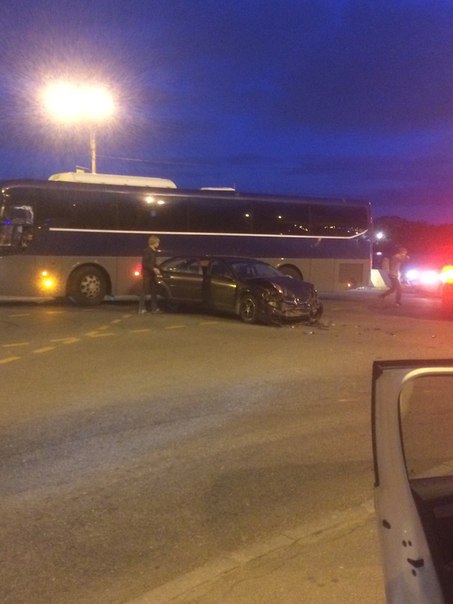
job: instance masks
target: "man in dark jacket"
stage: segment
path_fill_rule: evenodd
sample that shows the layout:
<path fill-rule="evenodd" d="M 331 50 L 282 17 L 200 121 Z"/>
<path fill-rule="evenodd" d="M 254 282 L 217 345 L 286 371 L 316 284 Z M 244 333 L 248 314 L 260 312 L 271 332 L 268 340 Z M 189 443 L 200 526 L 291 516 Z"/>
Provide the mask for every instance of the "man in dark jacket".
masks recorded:
<path fill-rule="evenodd" d="M 158 250 L 160 242 L 159 238 L 155 235 L 151 235 L 148 240 L 148 245 L 143 252 L 142 259 L 142 290 L 139 305 L 139 313 L 146 313 L 146 296 L 150 294 L 151 300 L 151 312 L 156 313 L 161 312 L 157 304 L 157 277 L 161 274 L 157 265 Z"/>

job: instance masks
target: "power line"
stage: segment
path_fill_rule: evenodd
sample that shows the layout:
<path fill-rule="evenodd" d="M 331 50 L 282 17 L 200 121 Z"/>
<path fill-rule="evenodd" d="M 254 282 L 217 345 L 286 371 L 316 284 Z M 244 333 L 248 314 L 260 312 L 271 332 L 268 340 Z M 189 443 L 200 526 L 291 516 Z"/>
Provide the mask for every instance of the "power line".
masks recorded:
<path fill-rule="evenodd" d="M 149 160 L 137 158 L 104 155 L 98 154 L 99 158 L 122 161 L 151 164 L 158 165 L 170 165 L 191 166 L 200 165 L 201 162 L 186 162 L 180 161 L 160 160 L 161 161 L 153 160 Z"/>

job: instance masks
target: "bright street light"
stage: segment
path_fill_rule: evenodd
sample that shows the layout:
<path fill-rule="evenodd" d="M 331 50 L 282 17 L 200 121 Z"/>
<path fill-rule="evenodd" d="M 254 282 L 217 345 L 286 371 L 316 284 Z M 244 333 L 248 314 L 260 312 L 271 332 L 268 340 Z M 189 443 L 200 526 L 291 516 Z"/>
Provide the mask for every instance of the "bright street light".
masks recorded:
<path fill-rule="evenodd" d="M 96 173 L 96 140 L 95 131 L 97 124 L 111 117 L 114 111 L 114 104 L 112 96 L 107 88 L 99 85 L 81 84 L 66 82 L 57 82 L 49 85 L 43 92 L 44 103 L 48 112 L 54 120 L 67 124 L 78 123 L 88 124 L 90 131 L 90 145 L 92 172 Z"/>

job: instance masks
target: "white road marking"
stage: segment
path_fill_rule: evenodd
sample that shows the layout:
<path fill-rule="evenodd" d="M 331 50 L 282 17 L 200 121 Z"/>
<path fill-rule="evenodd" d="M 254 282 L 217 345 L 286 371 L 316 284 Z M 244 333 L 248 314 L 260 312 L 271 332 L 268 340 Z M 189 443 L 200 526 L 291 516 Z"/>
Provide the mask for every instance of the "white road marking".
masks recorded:
<path fill-rule="evenodd" d="M 0 364 L 5 364 L 10 363 L 14 361 L 18 360 L 22 357 L 15 356 L 11 356 L 13 357 L 7 357 L 3 359 L 0 359 Z"/>
<path fill-rule="evenodd" d="M 32 351 L 35 354 L 39 354 L 49 352 L 53 350 L 55 350 L 56 347 L 54 346 L 50 347 L 49 345 L 48 347 L 44 347 L 36 349 Z"/>

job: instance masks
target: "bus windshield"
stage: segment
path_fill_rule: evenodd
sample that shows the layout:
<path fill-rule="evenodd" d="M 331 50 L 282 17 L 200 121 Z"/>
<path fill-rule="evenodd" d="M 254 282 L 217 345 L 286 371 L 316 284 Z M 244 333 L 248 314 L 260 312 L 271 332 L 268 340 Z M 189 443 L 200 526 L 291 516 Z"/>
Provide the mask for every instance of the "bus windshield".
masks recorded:
<path fill-rule="evenodd" d="M 33 209 L 30 205 L 22 204 L 18 205 L 12 204 L 5 204 L 0 207 L 0 246 L 9 246 L 24 247 L 29 244 L 33 237 Z"/>

